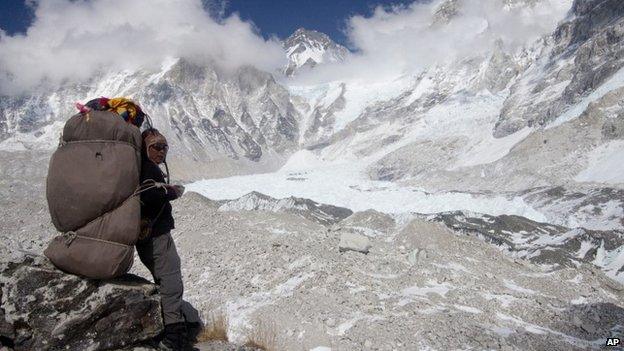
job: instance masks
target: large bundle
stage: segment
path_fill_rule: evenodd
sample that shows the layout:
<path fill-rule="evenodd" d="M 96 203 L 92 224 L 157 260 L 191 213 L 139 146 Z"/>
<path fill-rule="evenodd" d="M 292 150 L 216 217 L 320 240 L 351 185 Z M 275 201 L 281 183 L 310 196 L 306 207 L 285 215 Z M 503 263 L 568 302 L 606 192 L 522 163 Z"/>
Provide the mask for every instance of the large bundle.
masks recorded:
<path fill-rule="evenodd" d="M 65 124 L 61 144 L 51 158 L 47 180 L 47 200 L 53 224 L 63 234 L 54 238 L 45 251 L 45 255 L 58 267 L 67 272 L 90 278 L 103 279 L 115 277 L 127 272 L 133 263 L 133 246 L 137 241 L 140 229 L 140 207 L 139 196 L 134 195 L 139 184 L 141 148 L 141 134 L 137 127 L 126 122 L 116 113 L 93 110 L 75 115 Z"/>

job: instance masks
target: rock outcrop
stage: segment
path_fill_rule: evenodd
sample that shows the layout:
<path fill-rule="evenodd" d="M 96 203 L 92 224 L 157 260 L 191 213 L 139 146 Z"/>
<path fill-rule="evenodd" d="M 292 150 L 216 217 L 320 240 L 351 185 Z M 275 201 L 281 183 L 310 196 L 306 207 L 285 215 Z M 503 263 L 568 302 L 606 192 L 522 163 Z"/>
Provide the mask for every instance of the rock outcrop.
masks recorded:
<path fill-rule="evenodd" d="M 444 224 L 455 232 L 476 236 L 509 252 L 515 257 L 521 257 L 537 264 L 549 266 L 555 269 L 559 269 L 563 267 L 577 267 L 583 263 L 592 264 L 604 271 L 606 275 L 616 280 L 621 280 L 624 267 L 621 258 L 621 249 L 624 244 L 624 232 L 617 230 L 591 230 L 580 227 L 570 228 L 553 224 L 536 222 L 520 216 L 508 215 L 492 216 L 483 214 L 467 213 L 459 211 L 434 214 L 430 219 Z"/>
<path fill-rule="evenodd" d="M 52 266 L 47 259 L 41 256 L 24 256 L 21 260 L 0 264 L 0 344 L 16 350 L 56 350 L 60 349 L 81 350 L 107 350 L 146 345 L 163 330 L 160 302 L 156 287 L 145 279 L 132 275 L 127 275 L 111 281 L 88 280 L 61 272 Z"/>
<path fill-rule="evenodd" d="M 220 201 L 219 211 L 236 211 L 240 210 L 253 211 L 287 212 L 310 220 L 325 225 L 331 225 L 337 223 L 353 214 L 351 210 L 346 208 L 318 203 L 309 199 L 303 198 L 291 197 L 280 199 L 276 199 L 258 192 L 253 191 L 237 199 Z"/>
<path fill-rule="evenodd" d="M 511 88 L 511 93 L 504 105 L 494 131 L 495 137 L 502 137 L 513 133 L 526 126 L 545 125 L 556 119 L 615 75 L 624 65 L 624 52 L 622 48 L 624 37 L 624 3 L 618 0 L 595 1 L 591 0 L 576 0 L 573 5 L 569 19 L 561 24 L 553 34 L 546 39 L 539 59 L 531 65 L 518 79 Z"/>

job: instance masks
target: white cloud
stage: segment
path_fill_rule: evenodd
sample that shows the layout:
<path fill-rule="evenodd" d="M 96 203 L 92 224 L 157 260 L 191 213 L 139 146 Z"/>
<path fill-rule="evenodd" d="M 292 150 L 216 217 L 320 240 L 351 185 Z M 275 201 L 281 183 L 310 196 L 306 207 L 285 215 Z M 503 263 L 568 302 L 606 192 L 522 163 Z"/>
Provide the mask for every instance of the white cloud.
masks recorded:
<path fill-rule="evenodd" d="M 572 0 L 545 0 L 539 1 L 517 0 L 513 1 L 495 0 L 459 0 L 459 15 L 454 17 L 447 25 L 436 21 L 436 11 L 444 1 L 438 0 L 430 2 L 415 2 L 408 6 L 377 7 L 371 16 L 353 16 L 348 20 L 347 33 L 351 46 L 357 51 L 343 64 L 322 66 L 293 79 L 298 82 L 366 78 L 386 80 L 390 77 L 419 70 L 439 63 L 443 63 L 463 58 L 473 57 L 492 50 L 498 39 L 502 40 L 505 49 L 510 51 L 532 42 L 554 30 L 558 22 L 564 18 L 571 6 Z M 536 2 L 533 6 L 526 4 Z"/>
<path fill-rule="evenodd" d="M 252 23 L 242 21 L 236 14 L 223 18 L 229 0 L 29 0 L 35 9 L 35 20 L 25 35 L 10 36 L 0 30 L 0 93 L 18 93 L 30 89 L 45 80 L 55 85 L 66 80 L 80 81 L 89 78 L 97 71 L 109 68 L 128 69 L 158 67 L 167 57 L 184 57 L 192 60 L 213 61 L 220 68 L 230 70 L 248 64 L 272 72 L 282 68 L 286 60 L 280 43 L 277 39 L 264 40 Z M 407 6 L 377 7 L 371 16 L 356 15 L 347 20 L 347 34 L 352 48 L 357 50 L 344 63 L 323 65 L 295 77 L 293 84 L 355 79 L 385 80 L 436 64 L 477 55 L 490 50 L 498 39 L 502 39 L 506 49 L 511 50 L 531 42 L 552 31 L 570 8 L 572 0 L 458 0 L 460 14 L 446 25 L 432 26 L 436 11 L 443 0 L 422 3 L 417 1 Z M 512 6 L 505 3 L 538 2 L 535 6 Z"/>
<path fill-rule="evenodd" d="M 241 20 L 237 15 L 222 19 L 213 19 L 206 9 L 207 1 L 195 0 L 100 0 L 96 1 L 40 0 L 35 3 L 35 19 L 25 35 L 10 36 L 0 32 L 0 93 L 18 93 L 33 88 L 44 80 L 54 84 L 68 80 L 78 81 L 88 78 L 99 70 L 111 68 L 128 69 L 158 67 L 166 57 L 185 57 L 192 60 L 212 61 L 220 68 L 230 70 L 245 65 L 252 65 L 271 72 L 284 64 L 284 55 L 280 44 L 276 39 L 265 40 L 255 32 L 252 24 Z"/>

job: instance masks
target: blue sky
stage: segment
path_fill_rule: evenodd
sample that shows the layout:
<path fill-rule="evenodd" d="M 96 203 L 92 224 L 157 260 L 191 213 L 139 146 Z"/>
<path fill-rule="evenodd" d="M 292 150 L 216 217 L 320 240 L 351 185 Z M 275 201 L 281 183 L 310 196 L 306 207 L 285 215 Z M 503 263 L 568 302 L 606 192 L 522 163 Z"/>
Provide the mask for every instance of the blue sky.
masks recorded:
<path fill-rule="evenodd" d="M 301 0 L 229 0 L 222 2 L 225 17 L 237 11 L 244 20 L 252 21 L 257 27 L 265 38 L 271 35 L 276 35 L 280 38 L 285 38 L 300 27 L 317 30 L 325 33 L 341 44 L 346 44 L 346 38 L 344 34 L 347 19 L 353 15 L 370 15 L 375 7 L 379 5 L 406 4 L 413 2 L 413 0 Z M 0 0 L 0 27 L 10 35 L 25 32 L 33 18 L 32 9 L 25 5 L 25 1 L 15 0 Z"/>
<path fill-rule="evenodd" d="M 14 0 L 0 0 L 0 28 L 11 35 L 17 32 L 24 32 L 32 20 L 33 18 L 33 10 L 26 6 L 24 1 Z"/>
<path fill-rule="evenodd" d="M 355 15 L 370 15 L 375 7 L 379 5 L 402 4 L 410 4 L 413 0 L 330 0 L 302 0 L 296 1 L 290 0 L 229 0 L 226 11 L 226 15 L 237 11 L 242 18 L 254 22 L 264 36 L 275 34 L 281 38 L 287 37 L 299 27 L 316 30 L 326 33 L 333 39 L 341 44 L 345 44 L 346 39 L 344 31 L 348 17 Z"/>

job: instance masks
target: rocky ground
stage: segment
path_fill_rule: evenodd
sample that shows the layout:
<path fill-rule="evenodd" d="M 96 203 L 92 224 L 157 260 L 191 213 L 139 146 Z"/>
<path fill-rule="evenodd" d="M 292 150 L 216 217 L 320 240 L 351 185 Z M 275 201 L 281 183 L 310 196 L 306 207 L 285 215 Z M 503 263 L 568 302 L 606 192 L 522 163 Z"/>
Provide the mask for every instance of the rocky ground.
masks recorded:
<path fill-rule="evenodd" d="M 624 315 L 622 286 L 608 278 L 591 264 L 580 263 L 578 267 L 553 270 L 510 255 L 480 239 L 454 232 L 444 225 L 417 218 L 400 220 L 373 211 L 356 214 L 333 226 L 325 226 L 289 213 L 256 211 L 220 211 L 215 203 L 189 193 L 175 205 L 178 227 L 174 234 L 183 262 L 187 298 L 202 311 L 218 310 L 228 317 L 230 338 L 243 341 L 258 328 L 270 328 L 277 336 L 276 348 L 309 350 L 322 346 L 334 349 L 432 349 L 455 348 L 582 350 L 601 347 L 608 335 L 621 335 Z M 366 235 L 371 246 L 369 254 L 339 250 L 340 237 L 346 233 Z"/>
<path fill-rule="evenodd" d="M 173 235 L 182 260 L 185 296 L 208 324 L 217 317 L 226 319 L 228 339 L 234 343 L 222 347 L 233 348 L 252 340 L 273 350 L 386 350 L 491 349 L 514 350 L 576 350 L 601 349 L 609 336 L 622 336 L 624 331 L 624 287 L 606 276 L 594 263 L 597 250 L 588 250 L 583 258 L 576 255 L 583 241 L 562 234 L 566 230 L 554 225 L 546 237 L 537 235 L 547 227 L 527 220 L 506 221 L 500 218 L 457 213 L 426 216 L 411 214 L 391 216 L 373 211 L 357 212 L 345 218 L 346 211 L 293 200 L 296 210 L 267 197 L 263 206 L 240 209 L 244 201 L 212 201 L 193 192 L 174 202 L 176 225 Z M 0 192 L 2 226 L 0 230 L 2 261 L 14 260 L 26 253 L 40 254 L 54 232 L 49 220 L 40 175 L 19 162 L 46 162 L 45 158 L 22 155 L 3 165 Z M 515 245 L 505 246 L 469 230 L 481 221 L 480 231 Z M 149 279 L 149 274 L 137 259 L 131 273 Z M 522 246 L 536 240 L 544 244 L 538 255 Z M 559 264 L 539 259 L 552 247 Z M 30 169 L 11 177 L 13 170 Z M 561 238 L 566 240 L 550 242 L 545 238 Z M 202 345 L 201 349 L 215 349 L 212 345 Z"/>

